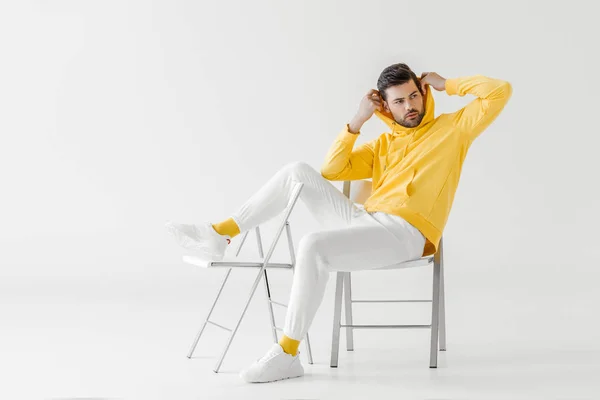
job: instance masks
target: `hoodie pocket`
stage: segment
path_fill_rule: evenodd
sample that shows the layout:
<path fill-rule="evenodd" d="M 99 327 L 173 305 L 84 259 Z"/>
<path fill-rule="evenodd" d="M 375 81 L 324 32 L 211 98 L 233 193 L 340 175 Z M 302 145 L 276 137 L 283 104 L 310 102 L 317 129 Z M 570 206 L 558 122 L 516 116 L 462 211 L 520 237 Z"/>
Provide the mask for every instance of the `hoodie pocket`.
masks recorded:
<path fill-rule="evenodd" d="M 405 177 L 406 183 L 401 184 L 403 185 L 398 187 L 398 200 L 396 204 L 397 207 L 401 207 L 409 200 L 411 196 L 414 192 L 414 187 L 412 184 L 415 174 L 415 170 L 410 170 L 412 171 L 407 171 L 407 179 Z"/>
<path fill-rule="evenodd" d="M 414 190 L 413 181 L 416 174 L 416 173 L 415 169 L 411 169 L 408 182 L 405 187 L 405 192 L 406 196 L 411 196 L 414 192 Z"/>
<path fill-rule="evenodd" d="M 447 186 L 450 179 L 449 179 L 454 169 L 454 167 L 450 169 L 450 170 L 446 177 L 445 176 L 444 182 L 441 188 L 437 194 L 432 204 L 431 204 L 429 212 L 427 214 L 427 219 L 431 218 L 432 214 L 434 211 L 440 199 L 440 198 L 446 189 Z"/>

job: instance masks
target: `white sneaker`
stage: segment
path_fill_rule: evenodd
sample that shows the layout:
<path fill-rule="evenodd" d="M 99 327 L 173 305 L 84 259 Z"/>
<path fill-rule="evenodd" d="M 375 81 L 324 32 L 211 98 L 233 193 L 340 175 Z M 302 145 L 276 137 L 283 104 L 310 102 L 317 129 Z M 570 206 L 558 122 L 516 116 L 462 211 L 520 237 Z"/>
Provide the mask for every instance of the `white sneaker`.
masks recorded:
<path fill-rule="evenodd" d="M 187 224 L 181 224 L 168 221 L 165 225 L 168 232 L 174 237 L 178 244 L 187 249 L 199 252 L 205 257 L 210 260 L 219 261 L 223 259 L 225 251 L 230 241 L 230 235 L 221 235 L 214 230 L 211 223 L 207 222 L 199 225 Z"/>
<path fill-rule="evenodd" d="M 247 369 L 240 373 L 240 377 L 247 382 L 252 383 L 262 383 L 304 376 L 304 370 L 299 358 L 299 351 L 295 356 L 285 353 L 279 344 L 274 344 L 266 355 L 256 361 Z"/>

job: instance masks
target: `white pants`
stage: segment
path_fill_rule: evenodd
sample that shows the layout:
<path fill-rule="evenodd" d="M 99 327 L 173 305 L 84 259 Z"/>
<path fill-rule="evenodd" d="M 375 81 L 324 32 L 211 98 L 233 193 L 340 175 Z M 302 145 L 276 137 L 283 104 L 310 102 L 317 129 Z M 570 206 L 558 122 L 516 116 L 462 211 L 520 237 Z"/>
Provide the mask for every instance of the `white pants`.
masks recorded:
<path fill-rule="evenodd" d="M 400 217 L 380 212 L 367 213 L 361 206 L 354 203 L 310 165 L 302 162 L 293 162 L 284 166 L 239 209 L 232 217 L 243 233 L 280 214 L 288 204 L 296 181 L 304 183 L 299 197 L 311 213 L 324 229 L 306 234 L 300 239 L 290 298 L 283 333 L 292 339 L 303 340 L 323 298 L 330 271 L 356 271 L 376 268 L 422 257 L 426 238 L 416 228 Z"/>

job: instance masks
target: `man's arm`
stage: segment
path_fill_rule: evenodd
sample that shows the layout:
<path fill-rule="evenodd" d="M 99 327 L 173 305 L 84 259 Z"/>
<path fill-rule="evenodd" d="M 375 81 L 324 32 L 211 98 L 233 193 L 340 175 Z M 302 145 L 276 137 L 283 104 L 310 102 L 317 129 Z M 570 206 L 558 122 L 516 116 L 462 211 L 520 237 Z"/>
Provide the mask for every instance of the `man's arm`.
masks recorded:
<path fill-rule="evenodd" d="M 512 87 L 510 83 L 505 81 L 491 78 L 479 75 L 468 77 L 445 79 L 445 89 L 448 95 L 456 95 L 463 96 L 468 93 L 477 97 L 477 98 L 461 109 L 449 115 L 453 122 L 465 136 L 469 142 L 475 140 L 495 119 L 500 113 L 512 95 Z"/>
<path fill-rule="evenodd" d="M 340 132 L 327 154 L 325 162 L 321 169 L 321 173 L 323 177 L 329 180 L 357 180 L 371 178 L 373 174 L 374 146 L 378 139 L 372 140 L 359 146 L 353 150 L 355 142 L 360 133 L 360 130 L 364 123 L 371 118 L 376 109 L 382 110 L 382 100 L 378 91 L 372 88 L 362 99 L 356 114 L 349 124 Z"/>
<path fill-rule="evenodd" d="M 334 181 L 345 180 L 358 180 L 371 178 L 373 174 L 374 146 L 377 139 L 371 141 L 360 145 L 353 150 L 354 145 L 359 134 L 351 132 L 349 124 L 347 124 L 337 137 L 328 152 L 324 163 L 321 169 L 321 173 L 324 178 Z"/>

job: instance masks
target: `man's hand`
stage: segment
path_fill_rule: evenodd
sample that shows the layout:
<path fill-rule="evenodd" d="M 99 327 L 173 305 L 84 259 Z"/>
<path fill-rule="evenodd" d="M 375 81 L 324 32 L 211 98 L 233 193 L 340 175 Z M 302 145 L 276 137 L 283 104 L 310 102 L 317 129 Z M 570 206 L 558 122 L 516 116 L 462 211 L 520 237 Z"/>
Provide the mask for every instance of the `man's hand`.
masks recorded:
<path fill-rule="evenodd" d="M 355 116 L 349 125 L 351 133 L 358 133 L 360 129 L 365 122 L 370 119 L 376 110 L 383 111 L 383 101 L 378 90 L 372 89 L 364 96 L 360 103 L 359 108 Z"/>
<path fill-rule="evenodd" d="M 446 79 L 442 77 L 438 74 L 434 72 L 424 72 L 421 76 L 420 81 L 423 93 L 426 93 L 426 86 L 429 85 L 438 91 L 445 91 L 445 87 Z"/>

